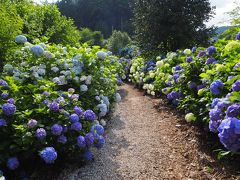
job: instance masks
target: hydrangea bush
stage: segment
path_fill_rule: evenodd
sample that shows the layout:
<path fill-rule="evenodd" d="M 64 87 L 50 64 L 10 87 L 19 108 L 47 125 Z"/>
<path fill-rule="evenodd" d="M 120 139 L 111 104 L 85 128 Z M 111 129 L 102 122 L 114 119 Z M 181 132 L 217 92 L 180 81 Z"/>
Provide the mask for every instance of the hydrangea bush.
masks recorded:
<path fill-rule="evenodd" d="M 0 102 L 1 106 L 0 129 L 0 167 L 4 170 L 8 169 L 13 170 L 18 169 L 25 160 L 33 157 L 37 157 L 47 164 L 51 164 L 55 162 L 64 155 L 72 156 L 75 154 L 82 155 L 85 159 L 89 160 L 93 159 L 92 148 L 102 148 L 105 143 L 104 134 L 104 127 L 106 123 L 103 118 L 107 115 L 113 102 L 118 102 L 122 99 L 117 92 L 117 82 L 125 75 L 124 64 L 116 57 L 104 50 L 96 46 L 91 48 L 86 45 L 79 47 L 64 47 L 60 45 L 52 45 L 39 42 L 32 44 L 26 41 L 25 35 L 15 37 L 20 47 L 9 58 L 3 69 L 0 81 L 0 91 L 1 95 Z"/>
<path fill-rule="evenodd" d="M 237 35 L 235 40 L 220 40 L 213 45 L 207 48 L 199 47 L 194 47 L 190 49 L 180 50 L 176 52 L 170 52 L 165 56 L 162 55 L 149 60 L 139 57 L 133 58 L 130 70 L 129 81 L 139 85 L 149 94 L 154 96 L 162 93 L 166 95 L 169 102 L 181 110 L 185 111 L 186 115 L 185 119 L 188 122 L 203 122 L 209 125 L 209 130 L 218 134 L 219 139 L 226 149 L 235 153 L 239 153 L 240 151 L 239 131 L 240 115 L 240 77 L 239 73 L 240 69 L 239 52 L 240 42 Z"/>

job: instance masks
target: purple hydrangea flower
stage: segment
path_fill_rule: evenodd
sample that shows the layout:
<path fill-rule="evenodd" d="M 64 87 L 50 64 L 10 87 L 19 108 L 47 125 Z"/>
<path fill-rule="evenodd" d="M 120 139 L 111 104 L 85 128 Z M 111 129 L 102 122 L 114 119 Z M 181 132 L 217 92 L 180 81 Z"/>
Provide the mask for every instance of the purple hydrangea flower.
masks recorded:
<path fill-rule="evenodd" d="M 229 106 L 226 112 L 227 117 L 238 117 L 240 114 L 240 105 L 238 104 L 234 104 L 230 106 Z"/>
<path fill-rule="evenodd" d="M 49 104 L 50 111 L 51 110 L 56 112 L 59 111 L 60 106 L 57 102 L 53 102 Z"/>
<path fill-rule="evenodd" d="M 212 64 L 216 61 L 215 58 L 209 58 L 207 59 L 205 64 Z"/>
<path fill-rule="evenodd" d="M 20 163 L 19 162 L 18 158 L 16 157 L 12 157 L 8 159 L 7 162 L 7 166 L 10 170 L 14 170 L 18 168 Z"/>
<path fill-rule="evenodd" d="M 9 94 L 7 92 L 3 92 L 1 95 L 2 98 L 4 99 L 8 98 Z"/>
<path fill-rule="evenodd" d="M 29 120 L 27 125 L 29 126 L 27 127 L 31 129 L 36 127 L 38 123 L 35 119 L 30 119 L 32 120 Z"/>
<path fill-rule="evenodd" d="M 74 94 L 69 98 L 72 100 L 77 100 L 75 101 L 79 100 L 79 95 L 78 94 Z"/>
<path fill-rule="evenodd" d="M 78 116 L 82 116 L 83 115 L 83 111 L 80 107 L 76 106 L 75 106 L 73 110 L 74 110 L 74 111 Z"/>
<path fill-rule="evenodd" d="M 240 40 L 240 32 L 238 32 L 236 36 L 236 39 L 239 40 Z"/>
<path fill-rule="evenodd" d="M 0 127 L 3 126 L 7 126 L 7 124 L 6 120 L 2 119 L 0 119 Z"/>
<path fill-rule="evenodd" d="M 48 105 L 49 101 L 50 100 L 45 100 L 42 102 L 44 105 Z"/>
<path fill-rule="evenodd" d="M 67 137 L 63 135 L 59 136 L 57 141 L 62 144 L 65 144 L 67 141 Z"/>
<path fill-rule="evenodd" d="M 86 142 L 84 137 L 82 136 L 78 136 L 77 141 L 77 145 L 81 148 L 85 148 L 86 146 Z"/>
<path fill-rule="evenodd" d="M 54 162 L 57 158 L 57 153 L 53 147 L 47 147 L 41 151 L 40 154 L 41 158 L 46 162 L 44 163 L 50 164 L 54 163 Z"/>
<path fill-rule="evenodd" d="M 70 117 L 69 117 L 71 122 L 74 123 L 79 121 L 79 116 L 78 115 L 74 113 L 75 114 L 71 114 Z"/>
<path fill-rule="evenodd" d="M 210 120 L 209 125 L 209 130 L 212 132 L 216 133 L 219 131 L 217 130 L 222 121 L 223 120 L 214 121 Z"/>
<path fill-rule="evenodd" d="M 69 88 L 68 91 L 69 94 L 73 94 L 75 91 L 75 89 L 73 88 Z"/>
<path fill-rule="evenodd" d="M 185 61 L 189 63 L 193 61 L 193 60 L 192 56 L 188 57 L 187 57 Z"/>
<path fill-rule="evenodd" d="M 94 121 L 96 118 L 96 114 L 91 110 L 86 110 L 84 113 L 84 118 L 89 121 Z"/>
<path fill-rule="evenodd" d="M 89 150 L 88 150 L 84 152 L 84 158 L 88 161 L 92 161 L 93 159 L 93 155 L 91 151 Z"/>
<path fill-rule="evenodd" d="M 36 131 L 36 137 L 40 140 L 46 139 L 45 138 L 47 134 L 45 130 L 46 129 L 40 128 L 39 127 Z"/>
<path fill-rule="evenodd" d="M 236 118 L 228 118 L 224 120 L 223 120 L 218 129 L 219 134 L 218 135 L 219 138 L 221 143 L 225 146 L 225 148 L 233 152 L 240 152 L 240 120 Z"/>
<path fill-rule="evenodd" d="M 166 84 L 168 85 L 166 86 L 172 86 L 172 82 L 170 81 L 169 80 Z"/>
<path fill-rule="evenodd" d="M 8 99 L 7 102 L 11 104 L 15 104 L 15 100 L 12 98 Z"/>
<path fill-rule="evenodd" d="M 232 90 L 235 91 L 240 91 L 240 80 L 237 80 L 232 86 Z"/>
<path fill-rule="evenodd" d="M 3 114 L 8 115 L 6 116 L 10 116 L 14 114 L 15 114 L 16 110 L 16 106 L 13 104 L 8 103 L 4 103 L 2 107 L 2 110 Z"/>
<path fill-rule="evenodd" d="M 205 51 L 201 51 L 200 53 L 199 51 L 198 57 L 203 57 L 207 54 L 206 53 Z"/>
<path fill-rule="evenodd" d="M 240 68 L 240 63 L 236 63 L 234 67 L 234 69 L 239 68 Z"/>
<path fill-rule="evenodd" d="M 46 91 L 44 91 L 43 94 L 43 96 L 47 97 L 50 96 L 50 93 Z"/>
<path fill-rule="evenodd" d="M 7 87 L 8 87 L 8 86 L 7 82 L 1 79 L 0 80 L 0 86 Z"/>
<path fill-rule="evenodd" d="M 211 90 L 212 94 L 217 95 L 221 94 L 221 91 L 219 90 L 223 89 L 224 85 L 222 81 L 220 80 L 215 80 L 215 82 L 214 80 L 210 86 L 210 92 Z"/>
<path fill-rule="evenodd" d="M 80 122 L 76 122 L 72 124 L 71 125 L 71 129 L 77 131 L 81 131 L 82 127 L 82 124 Z"/>
<path fill-rule="evenodd" d="M 102 148 L 104 146 L 105 142 L 105 140 L 103 136 L 99 136 L 97 139 L 97 142 L 95 143 L 95 147 L 98 149 Z"/>
<path fill-rule="evenodd" d="M 195 82 L 191 81 L 190 83 L 189 81 L 188 88 L 190 89 L 194 89 L 198 86 L 197 85 Z"/>
<path fill-rule="evenodd" d="M 61 135 L 62 131 L 63 131 L 63 127 L 62 126 L 58 124 L 55 124 L 51 127 L 51 131 L 53 135 L 57 135 L 57 136 Z"/>
<path fill-rule="evenodd" d="M 210 55 L 214 54 L 217 50 L 216 51 L 216 47 L 212 46 L 211 46 L 207 48 L 208 54 Z"/>
<path fill-rule="evenodd" d="M 93 145 L 94 141 L 94 134 L 92 133 L 87 133 L 85 136 L 85 140 L 87 145 L 89 146 Z"/>

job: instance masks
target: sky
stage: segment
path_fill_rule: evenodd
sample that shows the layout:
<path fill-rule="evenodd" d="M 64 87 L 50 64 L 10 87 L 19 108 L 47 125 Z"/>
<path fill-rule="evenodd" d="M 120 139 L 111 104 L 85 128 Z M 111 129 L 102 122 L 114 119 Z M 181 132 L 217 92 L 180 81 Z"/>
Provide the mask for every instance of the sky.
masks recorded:
<path fill-rule="evenodd" d="M 216 10 L 215 11 L 216 15 L 208 22 L 206 23 L 208 27 L 209 26 L 213 25 L 217 26 L 221 26 L 228 25 L 230 24 L 228 20 L 229 20 L 229 16 L 225 13 L 234 9 L 234 3 L 235 1 L 240 2 L 240 0 L 210 0 L 210 2 L 212 6 L 216 6 Z M 36 2 L 42 2 L 46 0 L 44 0 L 33 0 Z M 48 0 L 49 3 L 56 2 L 56 0 Z"/>

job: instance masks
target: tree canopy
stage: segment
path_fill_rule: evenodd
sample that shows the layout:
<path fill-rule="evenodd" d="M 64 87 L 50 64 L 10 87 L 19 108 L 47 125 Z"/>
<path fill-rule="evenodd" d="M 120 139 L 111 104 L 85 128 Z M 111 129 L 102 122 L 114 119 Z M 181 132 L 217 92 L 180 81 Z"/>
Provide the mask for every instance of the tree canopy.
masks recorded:
<path fill-rule="evenodd" d="M 58 0 L 57 4 L 62 14 L 66 16 L 74 19 L 76 24 L 80 28 L 87 27 L 93 30 L 101 31 L 106 38 L 111 35 L 113 30 L 118 30 L 125 31 L 131 34 L 133 31 L 132 26 L 130 21 L 133 16 L 132 12 L 129 5 L 130 0 Z"/>
<path fill-rule="evenodd" d="M 147 0 L 134 0 L 132 5 L 134 10 L 134 23 L 136 31 L 136 37 L 138 44 L 142 50 L 148 51 L 153 50 L 161 50 L 166 51 L 175 50 L 193 45 L 198 44 L 204 45 L 208 43 L 208 39 L 213 35 L 213 28 L 207 28 L 204 23 L 210 19 L 213 14 L 213 9 L 210 5 L 209 0 Z"/>

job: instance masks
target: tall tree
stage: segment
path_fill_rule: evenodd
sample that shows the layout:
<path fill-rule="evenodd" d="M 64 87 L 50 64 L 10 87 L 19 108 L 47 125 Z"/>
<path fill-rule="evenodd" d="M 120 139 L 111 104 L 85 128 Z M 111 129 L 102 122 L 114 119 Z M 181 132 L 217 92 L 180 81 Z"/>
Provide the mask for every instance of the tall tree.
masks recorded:
<path fill-rule="evenodd" d="M 209 0 L 134 0 L 134 3 L 132 4 L 134 12 L 134 23 L 136 31 L 136 39 L 139 45 L 143 51 L 158 51 L 160 50 L 165 51 L 176 50 L 180 48 L 185 48 L 197 44 L 207 44 L 209 38 L 213 33 L 213 28 L 207 28 L 204 23 L 210 19 L 213 14 L 213 9 L 210 5 Z"/>
<path fill-rule="evenodd" d="M 134 16 L 133 15 L 129 5 L 130 0 L 59 0 L 57 4 L 61 12 L 65 15 L 74 19 L 76 24 L 79 28 L 86 27 L 91 28 L 89 29 L 95 30 L 102 31 L 105 37 L 109 36 L 113 30 L 120 30 L 125 31 L 131 34 L 133 31 L 130 19 Z"/>

